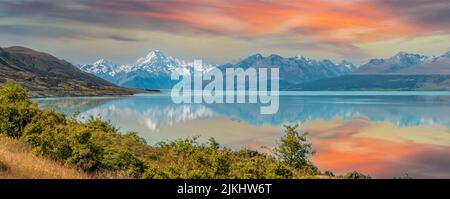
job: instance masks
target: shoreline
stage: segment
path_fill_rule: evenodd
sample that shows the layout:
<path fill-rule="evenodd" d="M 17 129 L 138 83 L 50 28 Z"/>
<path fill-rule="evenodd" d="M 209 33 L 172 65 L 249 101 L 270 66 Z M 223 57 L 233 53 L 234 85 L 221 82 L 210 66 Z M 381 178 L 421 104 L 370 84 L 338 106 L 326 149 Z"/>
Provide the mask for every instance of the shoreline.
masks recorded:
<path fill-rule="evenodd" d="M 151 89 L 147 90 L 138 90 L 143 92 L 138 92 L 127 94 L 102 94 L 94 95 L 96 94 L 88 95 L 90 94 L 86 95 L 45 95 L 29 96 L 30 99 L 39 99 L 58 98 L 65 98 L 90 97 L 115 97 L 113 98 L 120 97 L 133 96 L 139 94 L 154 94 L 161 93 L 161 90 Z"/>

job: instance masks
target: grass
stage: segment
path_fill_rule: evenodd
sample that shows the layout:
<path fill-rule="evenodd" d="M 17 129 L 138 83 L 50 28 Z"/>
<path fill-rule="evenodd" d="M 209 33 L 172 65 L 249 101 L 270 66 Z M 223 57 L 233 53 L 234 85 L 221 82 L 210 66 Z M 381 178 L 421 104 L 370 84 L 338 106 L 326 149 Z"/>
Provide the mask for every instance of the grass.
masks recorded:
<path fill-rule="evenodd" d="M 84 179 L 93 178 L 93 177 L 57 162 L 33 155 L 29 147 L 19 141 L 0 135 L 0 179 Z M 108 178 L 107 173 L 103 177 Z M 111 176 L 114 178 L 118 176 Z"/>

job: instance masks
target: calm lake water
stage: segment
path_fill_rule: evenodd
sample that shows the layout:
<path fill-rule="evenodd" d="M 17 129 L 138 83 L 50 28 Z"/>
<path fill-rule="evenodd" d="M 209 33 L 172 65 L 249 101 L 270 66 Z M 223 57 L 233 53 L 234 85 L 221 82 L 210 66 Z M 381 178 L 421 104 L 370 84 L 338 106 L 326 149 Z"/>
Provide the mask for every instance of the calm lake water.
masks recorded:
<path fill-rule="evenodd" d="M 136 131 L 151 144 L 163 141 L 199 135 L 205 140 L 214 136 L 221 144 L 235 149 L 248 148 L 269 153 L 276 144 L 278 138 L 283 135 L 283 124 L 301 124 L 300 130 L 308 132 L 316 152 L 312 160 L 322 171 L 329 170 L 339 174 L 354 170 L 360 171 L 377 178 L 392 178 L 406 173 L 415 178 L 450 178 L 450 92 L 281 92 L 279 113 L 272 115 L 260 115 L 260 104 L 174 104 L 167 94 L 142 95 L 122 97 L 96 97 L 35 99 L 43 107 L 50 107 L 68 114 L 80 111 L 83 118 L 92 115 L 108 120 L 123 131 Z"/>

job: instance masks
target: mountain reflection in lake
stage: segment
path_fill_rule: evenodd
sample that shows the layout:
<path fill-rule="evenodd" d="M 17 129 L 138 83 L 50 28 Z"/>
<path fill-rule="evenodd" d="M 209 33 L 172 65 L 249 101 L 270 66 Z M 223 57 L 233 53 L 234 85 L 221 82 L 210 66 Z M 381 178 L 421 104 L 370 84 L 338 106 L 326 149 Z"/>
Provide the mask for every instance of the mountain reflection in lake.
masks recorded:
<path fill-rule="evenodd" d="M 280 96 L 280 108 L 278 113 L 273 115 L 260 115 L 259 104 L 173 104 L 169 96 L 163 94 L 110 98 L 62 98 L 36 99 L 41 107 L 51 107 L 68 114 L 80 111 L 83 118 L 90 115 L 99 116 L 109 121 L 124 131 L 136 131 L 151 144 L 162 141 L 201 135 L 203 139 L 214 137 L 225 146 L 237 149 L 245 147 L 261 151 L 270 152 L 277 140 L 283 133 L 282 125 L 301 123 L 301 129 L 309 132 L 313 145 L 317 153 L 312 159 L 321 170 L 331 170 L 339 174 L 352 170 L 360 171 L 376 177 L 387 178 L 401 175 L 405 173 L 417 178 L 450 178 L 450 122 L 450 96 L 446 92 L 444 96 L 424 95 L 418 92 L 408 96 L 397 95 L 402 92 L 390 92 L 394 95 L 287 95 Z"/>

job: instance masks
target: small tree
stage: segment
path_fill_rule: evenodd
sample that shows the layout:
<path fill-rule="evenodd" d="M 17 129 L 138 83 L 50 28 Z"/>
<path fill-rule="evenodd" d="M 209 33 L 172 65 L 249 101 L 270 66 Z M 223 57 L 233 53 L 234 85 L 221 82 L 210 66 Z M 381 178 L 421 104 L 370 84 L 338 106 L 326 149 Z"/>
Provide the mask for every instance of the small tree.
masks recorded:
<path fill-rule="evenodd" d="M 312 143 L 308 142 L 306 137 L 309 133 L 300 133 L 296 130 L 298 125 L 291 126 L 289 125 L 285 125 L 286 130 L 285 131 L 286 134 L 282 137 L 281 136 L 280 142 L 275 149 L 275 153 L 278 159 L 291 166 L 297 168 L 301 168 L 310 164 L 309 157 L 314 154 L 314 150 L 312 148 Z"/>
<path fill-rule="evenodd" d="M 34 115 L 38 112 L 38 108 L 37 104 L 31 102 L 28 97 L 26 89 L 16 83 L 8 82 L 0 86 L 0 134 L 4 134 L 11 137 L 20 137 L 23 132 L 26 125 L 30 122 Z"/>
<path fill-rule="evenodd" d="M 26 102 L 29 100 L 27 94 L 27 90 L 24 88 L 19 84 L 12 82 L 7 82 L 0 86 L 0 103 L 9 103 Z"/>

